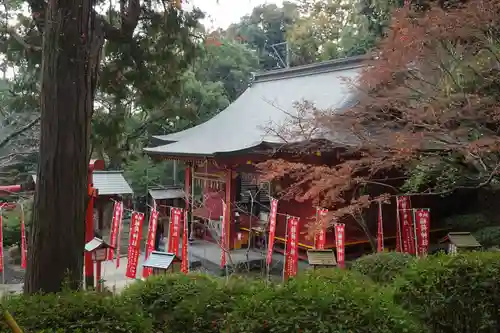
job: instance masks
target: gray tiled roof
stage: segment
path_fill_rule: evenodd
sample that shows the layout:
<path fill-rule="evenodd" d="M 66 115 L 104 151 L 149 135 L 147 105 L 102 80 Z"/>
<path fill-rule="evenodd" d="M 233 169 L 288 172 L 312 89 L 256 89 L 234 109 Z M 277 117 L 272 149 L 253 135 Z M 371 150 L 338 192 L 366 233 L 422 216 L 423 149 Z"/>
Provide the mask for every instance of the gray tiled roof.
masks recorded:
<path fill-rule="evenodd" d="M 330 61 L 312 65 L 268 72 L 256 75 L 254 82 L 240 97 L 224 110 L 208 121 L 192 128 L 176 133 L 154 137 L 168 144 L 156 147 L 144 149 L 150 154 L 169 155 L 198 155 L 211 156 L 215 154 L 242 150 L 254 147 L 263 143 L 280 144 L 284 141 L 270 131 L 268 127 L 277 127 L 285 125 L 297 114 L 295 104 L 305 101 L 313 102 L 316 107 L 323 109 L 340 109 L 352 104 L 355 99 L 355 94 L 346 84 L 345 79 L 357 79 L 363 65 L 360 60 L 366 59 L 360 57 Z M 347 140 L 345 134 L 340 134 L 336 137 L 327 139 L 340 143 Z"/>
<path fill-rule="evenodd" d="M 133 194 L 133 191 L 128 183 L 123 176 L 123 173 L 120 171 L 94 171 L 93 175 L 93 179 L 94 187 L 98 189 L 98 194 L 101 195 L 129 194 Z"/>
<path fill-rule="evenodd" d="M 153 251 L 146 260 L 143 265 L 143 267 L 154 268 L 167 269 L 169 268 L 176 257 L 175 255 L 176 254 L 157 251 Z"/>
<path fill-rule="evenodd" d="M 114 247 L 108 244 L 104 241 L 102 239 L 94 237 L 90 242 L 89 242 L 85 244 L 85 251 L 90 252 L 100 248 L 112 248 Z"/>
<path fill-rule="evenodd" d="M 455 245 L 460 248 L 461 247 L 465 247 L 474 248 L 481 247 L 481 245 L 476 239 L 470 232 L 450 232 L 445 238 L 440 241 L 440 243 L 449 242 Z"/>
<path fill-rule="evenodd" d="M 133 191 L 128 183 L 123 176 L 123 173 L 120 171 L 93 171 L 93 180 L 94 186 L 98 191 L 99 196 L 111 195 L 128 194 L 133 194 Z M 34 182 L 36 182 L 36 175 L 33 175 Z"/>
<path fill-rule="evenodd" d="M 170 188 L 149 189 L 149 193 L 151 197 L 155 200 L 161 200 L 170 199 L 183 198 L 185 197 L 185 193 L 183 189 L 179 187 L 174 187 Z"/>

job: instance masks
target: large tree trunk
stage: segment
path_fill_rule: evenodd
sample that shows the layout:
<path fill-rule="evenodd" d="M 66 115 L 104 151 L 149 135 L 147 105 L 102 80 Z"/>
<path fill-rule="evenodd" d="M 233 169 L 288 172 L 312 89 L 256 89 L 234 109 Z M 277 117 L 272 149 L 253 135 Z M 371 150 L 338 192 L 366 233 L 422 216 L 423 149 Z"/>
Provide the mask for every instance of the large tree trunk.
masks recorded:
<path fill-rule="evenodd" d="M 25 293 L 60 291 L 66 279 L 71 287 L 75 288 L 81 286 L 84 249 L 84 226 L 86 213 L 87 191 L 87 174 L 89 158 L 90 136 L 90 122 L 93 108 L 94 68 L 92 58 L 92 39 L 87 36 L 93 30 L 92 0 L 49 0 L 47 7 L 47 18 L 44 31 L 42 77 L 40 158 L 39 162 L 32 230 L 30 241 L 25 287 Z"/>

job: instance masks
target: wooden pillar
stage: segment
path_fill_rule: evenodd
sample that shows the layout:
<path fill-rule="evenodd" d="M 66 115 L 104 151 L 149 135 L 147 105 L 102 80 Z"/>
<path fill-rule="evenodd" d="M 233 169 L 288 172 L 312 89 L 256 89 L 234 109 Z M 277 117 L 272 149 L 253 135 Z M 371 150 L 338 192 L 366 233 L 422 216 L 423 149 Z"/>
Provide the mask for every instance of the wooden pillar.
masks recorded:
<path fill-rule="evenodd" d="M 97 192 L 93 186 L 92 176 L 92 172 L 89 172 L 88 177 L 89 177 L 88 184 L 88 191 L 89 197 L 86 214 L 85 231 L 85 243 L 87 243 L 94 238 L 94 201 L 97 196 Z M 94 264 L 92 259 L 92 255 L 89 251 L 84 254 L 85 280 L 85 285 L 88 290 L 94 287 Z"/>
<path fill-rule="evenodd" d="M 226 228 L 226 244 L 228 244 L 229 251 L 230 250 L 234 249 L 234 224 L 233 226 L 234 218 L 233 206 L 232 203 L 234 202 L 233 179 L 233 172 L 230 168 L 226 171 L 225 194 L 225 200 L 227 207 L 227 209 L 224 223 Z"/>
<path fill-rule="evenodd" d="M 104 202 L 105 198 L 101 198 L 96 201 L 97 205 L 98 215 L 98 229 L 101 233 L 102 235 L 104 228 L 104 208 L 105 204 Z"/>
<path fill-rule="evenodd" d="M 193 199 L 192 197 L 191 199 L 192 189 L 192 171 L 193 173 L 192 164 L 190 163 L 186 163 L 185 172 L 185 208 L 186 212 L 188 212 L 187 216 L 188 222 L 193 220 L 192 219 L 192 207 L 191 203 Z M 189 224 L 188 225 L 188 230 L 191 230 Z"/>

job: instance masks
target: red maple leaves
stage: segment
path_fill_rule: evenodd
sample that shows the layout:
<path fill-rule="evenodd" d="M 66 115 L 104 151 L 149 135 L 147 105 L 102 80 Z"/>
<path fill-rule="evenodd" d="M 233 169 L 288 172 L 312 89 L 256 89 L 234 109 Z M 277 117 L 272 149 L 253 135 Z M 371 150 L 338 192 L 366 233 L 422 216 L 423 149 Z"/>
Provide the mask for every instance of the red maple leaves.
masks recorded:
<path fill-rule="evenodd" d="M 304 105 L 298 111 L 300 128 L 309 127 L 333 137 L 341 128 L 357 139 L 356 147 L 336 146 L 331 143 L 315 143 L 322 154 L 313 162 L 302 163 L 290 162 L 290 158 L 270 161 L 261 166 L 269 178 L 278 178 L 290 185 L 281 194 L 300 200 L 314 199 L 320 207 L 330 208 L 330 216 L 339 219 L 347 216 L 358 217 L 375 201 L 384 201 L 401 192 L 399 188 L 416 166 L 423 163 L 429 168 L 451 160 L 450 155 L 477 179 L 476 187 L 489 184 L 500 168 L 500 158 L 498 154 L 500 147 L 500 33 L 500 0 L 478 0 L 448 8 L 433 6 L 425 10 L 412 8 L 408 4 L 394 12 L 391 28 L 356 82 L 352 82 L 359 92 L 360 100 L 356 106 L 340 114 L 319 111 Z M 427 193 L 442 191 L 431 182 L 418 190 Z M 458 182 L 447 189 L 451 191 L 464 186 Z M 287 125 L 287 136 L 299 135 L 290 132 L 292 127 Z M 284 130 L 274 128 L 279 135 Z M 302 148 L 294 146 L 296 152 Z"/>

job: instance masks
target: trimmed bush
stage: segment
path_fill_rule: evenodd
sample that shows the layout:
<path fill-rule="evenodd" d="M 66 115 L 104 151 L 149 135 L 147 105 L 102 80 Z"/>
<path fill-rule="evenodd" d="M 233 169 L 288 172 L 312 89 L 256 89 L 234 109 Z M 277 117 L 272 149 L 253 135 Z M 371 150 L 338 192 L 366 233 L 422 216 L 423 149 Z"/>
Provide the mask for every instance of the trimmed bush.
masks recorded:
<path fill-rule="evenodd" d="M 500 313 L 499 309 L 500 299 L 500 254 L 488 252 L 474 252 L 451 256 L 444 255 L 432 256 L 427 259 L 418 261 L 405 271 L 395 285 L 396 289 L 394 297 L 396 301 L 429 326 L 433 333 L 486 333 L 497 332 L 500 325 Z"/>
<path fill-rule="evenodd" d="M 489 226 L 491 227 L 487 227 L 477 230 L 474 234 L 474 236 L 483 247 L 487 248 L 492 247 L 496 247 L 500 246 L 500 226 Z"/>
<path fill-rule="evenodd" d="M 367 276 L 377 283 L 387 284 L 388 283 L 392 283 L 397 276 L 398 276 L 415 260 L 413 256 L 405 253 L 393 252 L 386 252 L 382 253 L 378 253 L 364 256 L 356 260 L 352 265 L 351 269 L 359 272 Z"/>
<path fill-rule="evenodd" d="M 392 332 L 421 333 L 426 331 L 397 305 L 393 303 L 390 294 L 383 293 L 382 289 L 367 278 L 355 272 L 335 270 L 317 270 L 300 276 L 291 280 L 283 286 L 265 289 L 253 295 L 247 295 L 239 299 L 233 311 L 229 314 L 227 331 L 232 333 L 297 332 L 332 333 L 359 332 L 382 333 Z"/>
<path fill-rule="evenodd" d="M 23 295 L 6 298 L 2 301 L 2 305 L 9 310 L 24 332 L 97 332 L 101 333 L 110 332 L 116 333 L 121 332 L 127 333 L 146 332 L 152 332 L 151 321 L 144 316 L 142 310 L 134 305 L 125 303 L 119 299 L 94 293 L 72 292 L 65 292 L 58 294 L 52 294 L 28 296 Z M 2 320 L 0 327 L 0 332 L 12 332 Z"/>
<path fill-rule="evenodd" d="M 133 284 L 123 292 L 122 297 L 126 300 L 142 306 L 144 310 L 152 316 L 155 328 L 159 330 L 178 333 L 185 332 L 218 332 L 228 311 L 230 311 L 236 298 L 235 294 L 244 292 L 239 288 L 232 290 L 222 288 L 218 280 L 202 275 L 169 274 L 161 276 L 154 276 L 144 281 Z"/>
<path fill-rule="evenodd" d="M 457 231 L 465 231 L 474 232 L 478 230 L 492 225 L 494 223 L 483 214 L 481 213 L 470 213 L 468 214 L 464 214 L 454 215 L 445 219 L 444 222 L 445 225 Z"/>

